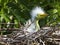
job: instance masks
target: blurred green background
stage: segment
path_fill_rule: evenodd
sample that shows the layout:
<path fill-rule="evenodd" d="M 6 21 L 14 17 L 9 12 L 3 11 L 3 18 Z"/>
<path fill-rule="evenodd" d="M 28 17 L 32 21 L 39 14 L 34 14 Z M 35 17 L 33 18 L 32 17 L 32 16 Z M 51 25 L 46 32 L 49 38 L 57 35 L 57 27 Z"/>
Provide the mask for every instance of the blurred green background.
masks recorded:
<path fill-rule="evenodd" d="M 23 26 L 24 24 L 27 20 L 31 18 L 30 14 L 30 10 L 31 11 L 33 7 L 38 6 L 42 7 L 48 15 L 46 18 L 39 21 L 39 25 L 40 23 L 42 28 L 42 26 L 55 26 L 55 25 L 60 23 L 60 0 L 0 0 L 0 28 L 20 28 L 22 24 Z M 11 23 L 15 23 L 11 25 L 6 25 Z M 8 23 L 6 24 L 1 24 L 3 23 Z M 15 25 L 14 26 L 14 24 L 15 24 Z"/>

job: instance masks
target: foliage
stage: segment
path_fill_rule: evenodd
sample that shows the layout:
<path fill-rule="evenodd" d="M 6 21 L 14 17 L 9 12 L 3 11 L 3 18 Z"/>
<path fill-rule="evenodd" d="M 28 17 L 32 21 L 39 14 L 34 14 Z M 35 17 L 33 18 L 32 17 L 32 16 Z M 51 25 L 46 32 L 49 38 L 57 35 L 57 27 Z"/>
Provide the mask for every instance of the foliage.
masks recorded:
<path fill-rule="evenodd" d="M 60 12 L 59 14 L 60 10 L 60 1 L 58 0 L 0 0 L 0 25 L 2 22 L 3 23 L 9 23 L 7 22 L 11 23 L 15 23 L 16 24 L 15 26 L 14 24 L 14 28 L 18 28 L 20 25 L 18 24 L 24 24 L 30 17 L 31 19 L 30 13 L 31 9 L 36 6 L 40 6 L 45 10 L 48 15 L 49 16 L 45 19 L 47 20 L 43 19 L 44 20 L 38 23 L 44 23 L 42 25 L 44 26 L 45 23 L 47 26 L 53 26 L 59 23 L 60 23 L 60 17 L 59 19 L 60 15 Z M 3 24 L 1 25 L 0 26 L 1 28 L 5 27 L 3 28 L 9 27 Z M 13 27 L 13 25 L 11 26 L 8 26 L 11 27 Z"/>

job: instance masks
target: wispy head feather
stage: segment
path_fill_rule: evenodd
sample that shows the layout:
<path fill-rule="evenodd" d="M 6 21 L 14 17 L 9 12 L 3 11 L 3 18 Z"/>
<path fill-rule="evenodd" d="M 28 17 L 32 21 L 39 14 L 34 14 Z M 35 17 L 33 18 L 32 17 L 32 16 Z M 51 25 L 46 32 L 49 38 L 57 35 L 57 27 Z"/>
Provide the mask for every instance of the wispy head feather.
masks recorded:
<path fill-rule="evenodd" d="M 42 8 L 37 6 L 38 7 L 33 8 L 31 12 L 32 20 L 34 20 L 34 19 L 37 15 L 38 14 L 44 14 L 45 13 L 43 9 Z"/>

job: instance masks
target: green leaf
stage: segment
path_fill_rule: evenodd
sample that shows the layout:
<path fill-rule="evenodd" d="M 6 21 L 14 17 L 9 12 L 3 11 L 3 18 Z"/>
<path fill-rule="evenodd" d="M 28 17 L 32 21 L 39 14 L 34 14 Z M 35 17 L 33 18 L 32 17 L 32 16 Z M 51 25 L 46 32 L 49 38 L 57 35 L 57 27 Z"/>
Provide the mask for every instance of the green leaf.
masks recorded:
<path fill-rule="evenodd" d="M 10 20 L 8 16 L 4 13 L 3 8 L 1 11 L 1 15 L 6 21 L 7 22 L 11 21 Z"/>

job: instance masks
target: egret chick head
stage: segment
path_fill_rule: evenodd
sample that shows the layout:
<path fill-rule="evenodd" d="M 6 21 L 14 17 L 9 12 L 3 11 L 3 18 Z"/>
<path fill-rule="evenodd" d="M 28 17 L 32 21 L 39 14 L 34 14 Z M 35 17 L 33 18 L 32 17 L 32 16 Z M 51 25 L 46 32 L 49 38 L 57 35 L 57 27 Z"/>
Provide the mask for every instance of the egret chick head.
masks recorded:
<path fill-rule="evenodd" d="M 37 15 L 44 15 L 45 13 L 43 9 L 42 8 L 37 6 L 38 7 L 33 8 L 31 12 L 32 20 L 33 20 L 37 17 L 41 17 Z"/>

